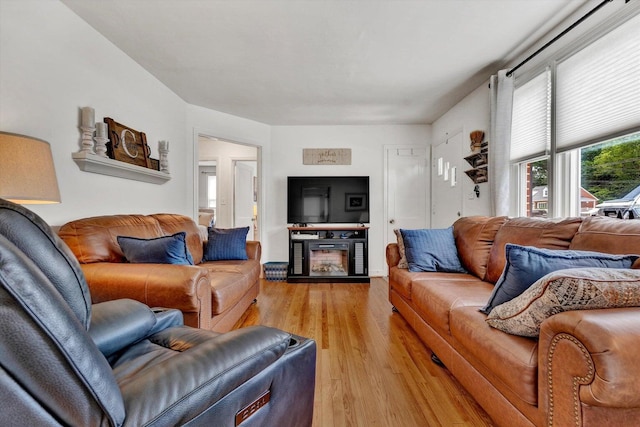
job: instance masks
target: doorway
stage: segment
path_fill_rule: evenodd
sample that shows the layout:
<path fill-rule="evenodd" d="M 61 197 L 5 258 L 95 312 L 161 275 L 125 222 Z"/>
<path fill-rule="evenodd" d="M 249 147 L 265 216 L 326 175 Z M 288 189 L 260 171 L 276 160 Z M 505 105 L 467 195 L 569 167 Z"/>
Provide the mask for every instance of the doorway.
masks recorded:
<path fill-rule="evenodd" d="M 204 210 L 214 210 L 214 225 L 219 228 L 231 228 L 249 226 L 250 230 L 247 237 L 251 240 L 259 240 L 260 184 L 260 147 L 240 143 L 200 134 L 198 138 L 198 173 L 197 186 L 198 206 L 200 213 Z M 208 187 L 215 184 L 215 191 Z M 203 190 L 202 186 L 208 186 Z"/>

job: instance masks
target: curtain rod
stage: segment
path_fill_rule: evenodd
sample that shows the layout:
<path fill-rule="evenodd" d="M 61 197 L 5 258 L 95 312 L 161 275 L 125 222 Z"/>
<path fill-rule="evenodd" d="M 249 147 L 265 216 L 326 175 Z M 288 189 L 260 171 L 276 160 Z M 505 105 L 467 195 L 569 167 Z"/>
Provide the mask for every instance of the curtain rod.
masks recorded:
<path fill-rule="evenodd" d="M 533 53 L 513 68 L 507 72 L 506 76 L 509 77 L 517 70 L 554 43 L 596 12 L 601 8 L 608 3 L 612 2 L 614 0 L 603 0 L 600 4 L 595 7 L 586 14 L 571 25 L 555 37 Z M 625 0 L 627 4 L 630 0 Z"/>

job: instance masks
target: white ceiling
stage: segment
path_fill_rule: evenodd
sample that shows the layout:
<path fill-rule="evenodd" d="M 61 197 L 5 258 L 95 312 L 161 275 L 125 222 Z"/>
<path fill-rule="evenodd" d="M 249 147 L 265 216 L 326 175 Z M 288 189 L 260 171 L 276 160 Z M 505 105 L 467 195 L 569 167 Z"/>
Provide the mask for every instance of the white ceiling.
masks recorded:
<path fill-rule="evenodd" d="M 273 125 L 374 124 L 429 124 L 485 81 L 490 75 L 522 52 L 587 0 L 189 0 L 61 0 L 70 8 L 188 103 Z"/>

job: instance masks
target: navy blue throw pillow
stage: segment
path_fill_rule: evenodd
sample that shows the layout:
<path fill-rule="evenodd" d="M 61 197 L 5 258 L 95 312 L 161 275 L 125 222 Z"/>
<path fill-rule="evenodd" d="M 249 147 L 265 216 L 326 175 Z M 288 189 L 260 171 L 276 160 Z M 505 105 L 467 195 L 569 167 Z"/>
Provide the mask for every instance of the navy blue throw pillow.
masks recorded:
<path fill-rule="evenodd" d="M 208 228 L 208 241 L 205 248 L 204 257 L 204 261 L 231 260 L 247 260 L 248 258 L 246 251 L 246 237 L 250 227 L 246 227 L 227 229 L 216 228 L 212 227 Z"/>
<path fill-rule="evenodd" d="M 117 240 L 124 255 L 128 262 L 133 263 L 152 263 L 190 265 L 195 264 L 186 244 L 186 232 L 179 232 L 170 236 L 147 239 L 123 236 L 117 236 Z"/>
<path fill-rule="evenodd" d="M 460 262 L 453 234 L 453 226 L 445 229 L 417 229 L 413 230 L 403 229 L 400 230 L 404 243 L 409 272 L 415 272 L 423 271 L 430 272 L 454 272 L 465 273 L 466 271 Z"/>
<path fill-rule="evenodd" d="M 573 268 L 588 267 L 611 268 L 630 268 L 639 256 L 635 255 L 615 255 L 590 251 L 564 250 L 554 250 L 511 244 L 507 244 L 505 248 L 506 262 L 503 272 L 496 284 L 487 304 L 480 311 L 486 314 L 490 313 L 493 308 L 518 296 L 526 290 L 535 282 L 547 274 L 559 270 Z"/>

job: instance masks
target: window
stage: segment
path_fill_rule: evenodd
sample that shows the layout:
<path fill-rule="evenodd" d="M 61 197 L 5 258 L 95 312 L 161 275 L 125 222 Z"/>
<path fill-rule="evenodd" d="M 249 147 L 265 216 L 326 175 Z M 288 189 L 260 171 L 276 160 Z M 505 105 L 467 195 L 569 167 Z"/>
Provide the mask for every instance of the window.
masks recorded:
<path fill-rule="evenodd" d="M 635 201 L 640 190 L 640 63 L 640 15 L 636 6 L 633 12 L 620 15 L 616 26 L 596 29 L 597 36 L 587 42 L 583 38 L 550 58 L 541 66 L 521 76 L 516 76 L 513 104 L 511 156 L 512 174 L 512 194 L 518 201 L 512 205 L 515 216 L 553 216 L 602 215 L 632 218 L 640 217 L 640 206 L 636 214 Z M 612 202 L 620 197 L 627 201 Z"/>
<path fill-rule="evenodd" d="M 519 197 L 520 203 L 518 210 L 520 216 L 525 216 L 548 217 L 548 201 L 549 197 L 548 186 L 548 161 L 546 157 L 538 160 L 528 161 L 524 161 L 516 164 L 517 172 L 519 176 L 518 180 L 520 191 Z"/>
<path fill-rule="evenodd" d="M 640 194 L 640 132 L 607 141 L 580 149 L 581 167 L 581 187 L 584 191 L 581 195 L 581 215 L 601 215 L 613 217 L 636 219 L 640 217 L 640 205 L 636 206 L 640 201 L 638 194 Z"/>

